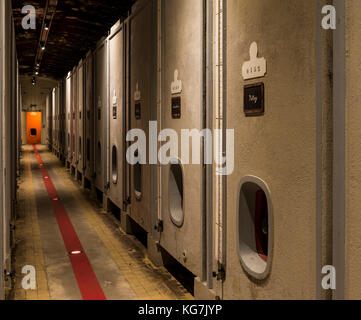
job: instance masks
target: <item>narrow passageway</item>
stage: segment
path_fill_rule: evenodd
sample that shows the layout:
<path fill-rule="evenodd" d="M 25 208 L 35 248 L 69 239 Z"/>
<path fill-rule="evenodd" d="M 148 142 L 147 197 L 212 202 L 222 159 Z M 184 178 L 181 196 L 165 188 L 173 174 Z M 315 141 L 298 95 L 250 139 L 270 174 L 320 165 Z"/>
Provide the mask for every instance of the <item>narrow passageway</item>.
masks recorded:
<path fill-rule="evenodd" d="M 211 305 L 198 311 L 179 308 L 191 317 L 213 317 L 211 306 L 228 300 L 326 300 L 361 299 L 361 201 L 361 125 L 361 90 L 357 87 L 361 77 L 361 46 L 357 40 L 361 34 L 361 1 L 267 0 L 33 0 L 0 0 L 0 300 L 68 300 L 95 301 L 120 300 L 121 311 L 134 307 L 138 318 L 156 316 L 156 311 L 146 309 L 151 305 L 164 312 L 165 305 L 173 305 L 173 315 L 182 318 L 177 306 L 204 306 L 199 301 L 210 301 Z M 174 304 L 156 300 L 178 300 Z"/>
<path fill-rule="evenodd" d="M 11 295 L 11 299 L 44 300 L 74 300 L 87 299 L 146 300 L 151 299 L 166 300 L 170 299 L 187 300 L 193 297 L 163 268 L 157 268 L 148 260 L 140 243 L 133 237 L 122 233 L 117 220 L 110 214 L 103 212 L 91 198 L 89 193 L 81 188 L 71 177 L 58 159 L 43 145 L 25 145 L 21 162 L 21 178 L 19 192 L 18 218 L 15 231 L 16 245 L 13 254 L 13 260 L 15 264 L 15 288 Z M 23 290 L 23 280 L 25 276 L 22 272 L 24 266 L 34 267 L 36 271 L 36 290 Z"/>

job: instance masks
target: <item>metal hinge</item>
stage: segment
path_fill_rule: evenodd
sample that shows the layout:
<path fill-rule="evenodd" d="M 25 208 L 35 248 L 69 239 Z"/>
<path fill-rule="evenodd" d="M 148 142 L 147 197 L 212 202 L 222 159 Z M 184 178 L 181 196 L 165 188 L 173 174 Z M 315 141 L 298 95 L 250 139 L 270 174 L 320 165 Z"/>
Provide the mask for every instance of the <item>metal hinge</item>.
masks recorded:
<path fill-rule="evenodd" d="M 164 230 L 164 225 L 162 220 L 158 220 L 158 222 L 156 226 L 155 225 L 155 230 L 156 230 L 160 233 L 162 233 Z"/>
<path fill-rule="evenodd" d="M 226 273 L 225 269 L 223 265 L 220 265 L 218 269 L 218 272 L 213 272 L 213 277 L 217 279 L 217 281 L 225 281 L 226 277 Z"/>
<path fill-rule="evenodd" d="M 123 204 L 125 209 L 124 209 L 125 211 L 130 204 L 131 204 L 130 197 L 128 197 L 124 202 L 123 200 Z"/>

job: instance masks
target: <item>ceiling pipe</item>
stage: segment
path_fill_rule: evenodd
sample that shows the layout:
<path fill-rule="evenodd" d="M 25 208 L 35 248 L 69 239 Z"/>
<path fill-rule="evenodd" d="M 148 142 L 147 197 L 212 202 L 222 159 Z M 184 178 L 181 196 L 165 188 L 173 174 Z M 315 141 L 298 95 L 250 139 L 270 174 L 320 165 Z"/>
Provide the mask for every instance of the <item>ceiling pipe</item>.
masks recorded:
<path fill-rule="evenodd" d="M 56 11 L 58 0 L 47 0 L 45 10 L 44 12 L 42 25 L 40 37 L 37 49 L 37 53 L 35 59 L 34 66 L 35 74 L 38 74 L 39 72 L 40 67 L 42 58 L 45 51 L 47 42 L 54 16 Z"/>

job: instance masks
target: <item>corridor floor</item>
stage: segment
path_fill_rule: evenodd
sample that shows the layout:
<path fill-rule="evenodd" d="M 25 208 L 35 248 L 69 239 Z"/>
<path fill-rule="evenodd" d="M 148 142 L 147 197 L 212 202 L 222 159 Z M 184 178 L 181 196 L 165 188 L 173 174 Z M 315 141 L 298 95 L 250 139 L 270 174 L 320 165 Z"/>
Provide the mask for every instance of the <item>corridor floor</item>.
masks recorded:
<path fill-rule="evenodd" d="M 81 283 L 94 281 L 105 298 L 111 300 L 189 300 L 193 298 L 165 268 L 155 268 L 146 257 L 140 243 L 134 237 L 123 234 L 115 218 L 98 207 L 88 194 L 72 178 L 56 157 L 43 146 L 38 145 L 35 149 L 31 146 L 23 146 L 18 208 L 15 235 L 15 248 L 13 256 L 13 268 L 15 272 L 15 284 L 9 298 L 16 300 L 77 300 L 86 299 L 85 291 L 93 288 L 91 283 Z M 49 196 L 48 185 L 44 179 L 49 179 L 54 187 L 61 207 L 73 228 L 73 232 L 70 236 L 80 241 L 86 262 L 77 263 L 75 258 L 69 254 L 64 231 L 61 226 L 61 220 L 56 213 L 56 207 Z M 36 289 L 24 290 L 22 281 L 28 274 L 22 272 L 25 266 L 33 266 L 36 272 Z M 82 270 L 91 273 L 91 275 L 82 274 Z M 40 157 L 45 166 L 39 164 Z M 81 267 L 78 271 L 75 266 Z M 44 177 L 44 171 L 48 176 Z"/>

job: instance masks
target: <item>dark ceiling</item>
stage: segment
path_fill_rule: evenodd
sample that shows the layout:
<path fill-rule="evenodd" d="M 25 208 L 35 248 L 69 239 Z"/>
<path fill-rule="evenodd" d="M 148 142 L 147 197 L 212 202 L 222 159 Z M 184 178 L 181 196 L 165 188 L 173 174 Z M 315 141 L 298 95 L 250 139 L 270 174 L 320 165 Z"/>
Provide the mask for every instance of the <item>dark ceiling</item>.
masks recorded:
<path fill-rule="evenodd" d="M 64 77 L 86 54 L 89 50 L 94 48 L 99 40 L 106 35 L 110 28 L 120 19 L 127 17 L 129 11 L 136 0 L 59 0 L 57 5 L 56 10 L 52 23 L 45 51 L 40 65 L 39 76 L 43 76 L 58 79 Z M 20 74 L 25 75 L 34 75 L 35 60 L 39 44 L 40 37 L 44 13 L 46 8 L 47 0 L 32 0 L 31 2 L 22 0 L 12 0 L 13 12 L 15 27 Z M 22 21 L 25 15 L 21 13 L 22 8 L 29 3 L 36 8 L 36 21 L 37 25 L 36 30 L 24 30 L 22 27 Z"/>

